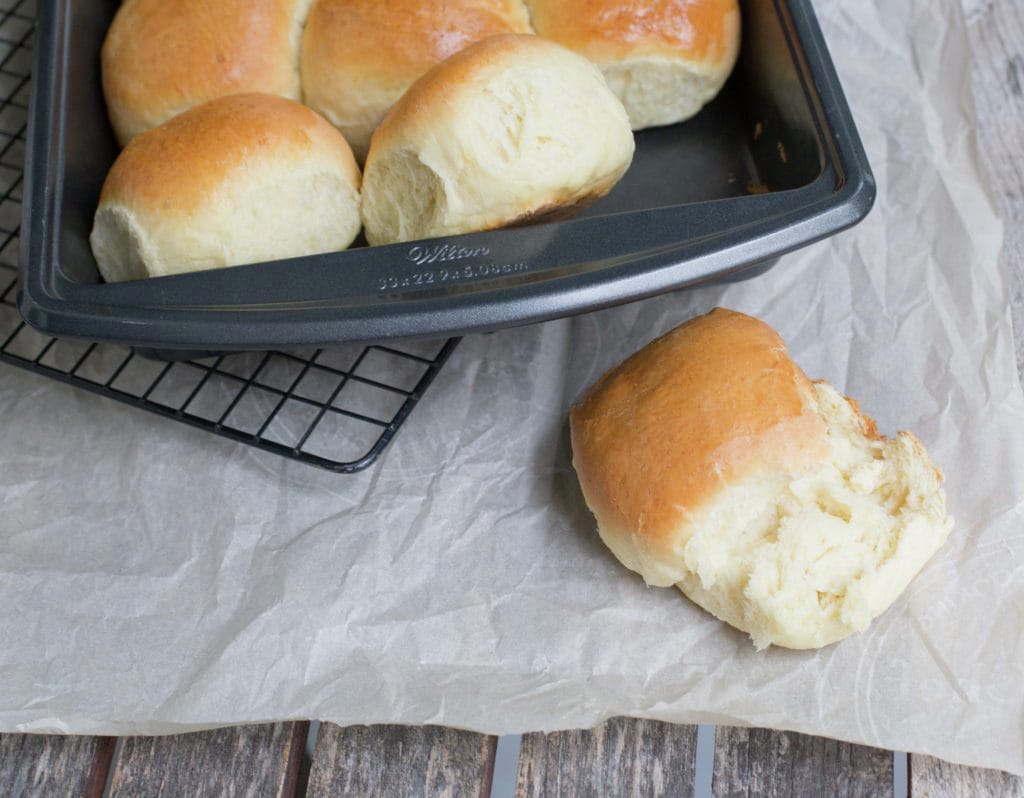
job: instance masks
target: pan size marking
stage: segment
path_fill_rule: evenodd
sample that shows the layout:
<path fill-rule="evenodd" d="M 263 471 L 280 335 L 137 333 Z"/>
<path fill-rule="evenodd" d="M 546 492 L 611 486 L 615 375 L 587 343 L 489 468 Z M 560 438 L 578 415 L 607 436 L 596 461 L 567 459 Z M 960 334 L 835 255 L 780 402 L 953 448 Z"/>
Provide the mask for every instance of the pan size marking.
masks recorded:
<path fill-rule="evenodd" d="M 525 262 L 499 264 L 491 263 L 443 266 L 406 275 L 391 275 L 379 277 L 377 288 L 381 291 L 391 291 L 399 289 L 414 288 L 470 281 L 484 278 L 497 277 L 525 272 L 530 268 Z"/>

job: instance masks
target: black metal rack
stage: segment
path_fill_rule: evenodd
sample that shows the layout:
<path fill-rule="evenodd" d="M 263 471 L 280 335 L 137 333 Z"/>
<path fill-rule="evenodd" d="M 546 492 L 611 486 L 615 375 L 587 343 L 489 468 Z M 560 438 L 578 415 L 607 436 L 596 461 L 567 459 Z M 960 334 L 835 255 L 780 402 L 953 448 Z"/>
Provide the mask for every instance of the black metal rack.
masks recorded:
<path fill-rule="evenodd" d="M 340 473 L 352 473 L 372 464 L 394 437 L 459 341 L 407 342 L 385 346 L 344 346 L 340 348 L 234 354 L 171 363 L 151 360 L 125 347 L 52 338 L 36 332 L 23 322 L 16 308 L 17 266 L 33 28 L 36 10 L 35 0 L 0 0 L 0 351 L 0 360 L 157 414 L 271 452 Z"/>

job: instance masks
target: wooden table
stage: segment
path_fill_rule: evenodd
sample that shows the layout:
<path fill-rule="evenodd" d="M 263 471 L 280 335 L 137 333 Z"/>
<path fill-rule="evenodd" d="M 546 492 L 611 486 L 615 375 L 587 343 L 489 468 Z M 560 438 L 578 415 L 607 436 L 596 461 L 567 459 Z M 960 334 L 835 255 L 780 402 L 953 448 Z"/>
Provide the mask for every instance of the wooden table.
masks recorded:
<path fill-rule="evenodd" d="M 277 796 L 308 795 L 489 795 L 497 738 L 439 728 L 321 726 L 312 757 L 303 761 L 310 724 L 297 721 L 159 738 L 50 737 L 19 735 L 0 735 L 0 796 L 200 795 Z M 595 730 L 523 737 L 516 786 L 516 795 L 693 795 L 697 728 L 618 718 Z M 1008 230 L 1004 259 L 1011 280 L 1015 326 L 1024 332 L 1024 5 L 1018 0 L 978 0 L 971 17 L 975 89 L 982 126 L 981 137 Z M 714 748 L 713 791 L 716 796 L 761 795 L 892 795 L 893 759 L 889 752 L 794 734 L 763 730 L 717 728 Z M 1024 796 L 1024 780 L 1001 773 L 954 766 L 928 757 L 911 756 L 908 790 L 911 796 Z M 1024 374 L 1024 337 L 1020 335 L 1016 347 L 1018 369 Z"/>

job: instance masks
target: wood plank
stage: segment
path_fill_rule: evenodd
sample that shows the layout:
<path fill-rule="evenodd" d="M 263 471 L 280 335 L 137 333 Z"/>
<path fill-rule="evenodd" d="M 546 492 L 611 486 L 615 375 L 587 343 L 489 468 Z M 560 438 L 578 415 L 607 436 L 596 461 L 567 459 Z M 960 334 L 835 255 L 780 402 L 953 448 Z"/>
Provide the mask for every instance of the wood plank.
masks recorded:
<path fill-rule="evenodd" d="M 797 796 L 875 797 L 893 794 L 893 761 L 891 752 L 807 735 L 761 729 L 718 727 L 716 731 L 715 761 L 713 775 L 713 794 L 718 798 L 733 798 L 737 796 Z"/>
<path fill-rule="evenodd" d="M 163 737 L 125 737 L 111 780 L 110 796 L 184 796 L 189 795 L 274 796 L 289 798 L 294 794 L 309 723 L 280 723 L 264 725 L 239 727 Z"/>
<path fill-rule="evenodd" d="M 927 756 L 913 755 L 910 759 L 910 795 L 914 798 L 1024 798 L 1024 779 L 996 770 L 988 770 L 957 765 Z"/>
<path fill-rule="evenodd" d="M 84 798 L 99 798 L 103 793 L 115 745 L 114 737 L 72 737 L 7 734 L 0 736 L 0 795 L 19 796 L 72 796 Z"/>
<path fill-rule="evenodd" d="M 693 794 L 697 729 L 693 726 L 684 726 L 625 718 L 615 718 L 592 730 L 523 735 L 516 789 L 516 796 L 550 796 L 573 795 L 596 796 L 688 796 Z"/>
<path fill-rule="evenodd" d="M 392 798 L 404 798 L 412 796 L 489 796 L 497 738 L 489 736 L 440 727 L 368 726 L 341 727 L 324 722 L 321 727 L 310 772 L 307 793 L 309 797 L 344 796 L 388 796 Z"/>

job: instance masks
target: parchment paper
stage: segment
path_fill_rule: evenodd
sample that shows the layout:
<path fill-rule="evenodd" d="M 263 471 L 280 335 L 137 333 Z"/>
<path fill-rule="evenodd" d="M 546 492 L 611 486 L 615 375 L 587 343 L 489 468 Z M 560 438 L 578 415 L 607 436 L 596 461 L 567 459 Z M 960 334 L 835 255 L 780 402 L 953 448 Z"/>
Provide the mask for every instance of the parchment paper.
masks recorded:
<path fill-rule="evenodd" d="M 1006 288 L 996 264 L 1002 232 L 978 166 L 962 13 L 955 0 L 816 3 L 880 184 L 879 205 L 859 228 L 794 255 L 756 282 L 681 293 L 584 317 L 466 340 L 377 468 L 356 476 L 336 476 L 236 445 L 12 369 L 0 369 L 0 609 L 0 730 L 121 734 L 171 732 L 216 725 L 294 718 L 363 722 L 438 723 L 496 733 L 589 726 L 614 715 L 787 728 L 1024 773 L 1024 404 L 1013 360 Z M 885 431 L 913 428 L 947 472 L 950 506 L 958 521 L 950 541 L 891 610 L 862 635 L 816 653 L 763 652 L 671 590 L 649 589 L 615 562 L 597 539 L 570 470 L 566 408 L 602 371 L 667 329 L 718 304 L 761 316 L 780 330 L 803 368 L 859 398 Z"/>

